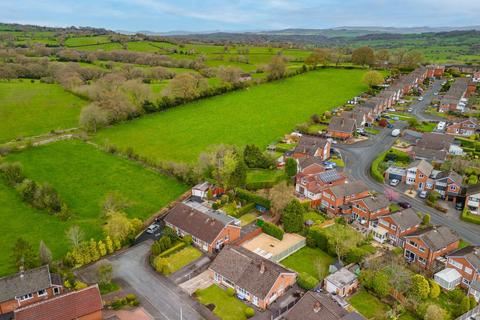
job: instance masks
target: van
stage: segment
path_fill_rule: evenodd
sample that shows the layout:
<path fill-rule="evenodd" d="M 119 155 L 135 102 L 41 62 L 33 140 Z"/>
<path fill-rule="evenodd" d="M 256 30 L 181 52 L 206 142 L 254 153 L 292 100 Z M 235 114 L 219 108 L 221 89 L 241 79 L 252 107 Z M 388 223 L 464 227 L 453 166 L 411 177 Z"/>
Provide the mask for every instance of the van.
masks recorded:
<path fill-rule="evenodd" d="M 437 126 L 437 130 L 444 130 L 446 125 L 446 122 L 442 121 L 438 123 Z"/>
<path fill-rule="evenodd" d="M 393 137 L 398 137 L 400 134 L 400 130 L 398 129 L 394 129 L 391 134 Z"/>

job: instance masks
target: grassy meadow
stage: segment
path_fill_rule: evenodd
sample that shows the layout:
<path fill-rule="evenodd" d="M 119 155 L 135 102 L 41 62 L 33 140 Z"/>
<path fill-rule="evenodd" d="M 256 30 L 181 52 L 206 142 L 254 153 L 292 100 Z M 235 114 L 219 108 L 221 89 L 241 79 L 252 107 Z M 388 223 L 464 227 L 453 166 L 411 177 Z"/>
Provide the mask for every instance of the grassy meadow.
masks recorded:
<path fill-rule="evenodd" d="M 122 148 L 132 147 L 135 152 L 150 158 L 183 162 L 194 162 L 199 154 L 210 146 L 218 144 L 233 144 L 241 146 L 247 144 L 256 144 L 263 148 L 279 138 L 289 130 L 294 129 L 295 125 L 306 120 L 314 113 L 321 113 L 343 103 L 366 89 L 361 80 L 366 70 L 324 69 L 275 82 L 264 84 L 239 91 L 194 102 L 159 113 L 150 115 L 119 125 L 102 130 L 93 138 L 100 143 L 108 142 Z"/>
<path fill-rule="evenodd" d="M 36 135 L 46 133 L 52 130 L 70 128 L 78 126 L 78 119 L 81 108 L 88 102 L 68 92 L 58 85 L 41 83 L 37 81 L 24 80 L 22 81 L 0 81 L 0 117 L 2 124 L 0 127 L 0 143 L 6 142 L 19 137 Z"/>
<path fill-rule="evenodd" d="M 68 248 L 65 232 L 71 225 L 79 225 L 85 233 L 87 239 L 91 237 L 98 238 L 102 233 L 101 207 L 106 195 L 112 192 L 118 193 L 130 203 L 126 211 L 129 217 L 146 219 L 187 190 L 186 186 L 125 159 L 109 154 L 81 141 L 74 140 L 58 142 L 43 146 L 31 148 L 22 152 L 8 155 L 6 161 L 22 163 L 26 176 L 38 182 L 47 182 L 54 187 L 73 212 L 73 218 L 65 223 L 45 212 L 39 212 L 24 204 L 15 191 L 0 181 L 0 203 L 2 224 L 0 235 L 0 247 L 9 248 L 17 237 L 21 235 L 30 240 L 35 247 L 42 238 L 53 252 L 55 258 L 61 258 Z M 0 251 L 0 274 L 8 272 L 7 264 L 10 253 L 8 249 Z"/>

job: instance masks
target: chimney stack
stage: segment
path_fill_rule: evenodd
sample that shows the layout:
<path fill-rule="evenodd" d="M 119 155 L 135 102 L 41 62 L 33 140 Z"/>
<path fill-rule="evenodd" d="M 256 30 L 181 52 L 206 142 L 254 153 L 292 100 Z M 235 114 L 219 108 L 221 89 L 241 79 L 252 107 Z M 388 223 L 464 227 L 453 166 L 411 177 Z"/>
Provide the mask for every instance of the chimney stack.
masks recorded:
<path fill-rule="evenodd" d="M 265 264 L 263 260 L 260 265 L 260 273 L 263 274 L 265 273 Z"/>

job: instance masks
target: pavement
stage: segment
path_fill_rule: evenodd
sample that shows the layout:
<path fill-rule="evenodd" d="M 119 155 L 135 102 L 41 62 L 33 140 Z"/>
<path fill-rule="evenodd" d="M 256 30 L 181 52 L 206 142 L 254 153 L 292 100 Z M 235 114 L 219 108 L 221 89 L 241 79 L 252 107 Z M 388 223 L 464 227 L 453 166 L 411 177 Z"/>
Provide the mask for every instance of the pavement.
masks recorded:
<path fill-rule="evenodd" d="M 149 250 L 153 240 L 147 240 L 119 254 L 108 258 L 113 266 L 115 281 L 118 281 L 124 290 L 133 291 L 139 299 L 141 304 L 154 319 L 165 320 L 181 319 L 190 320 L 194 320 L 207 318 L 212 318 L 211 312 L 184 292 L 169 279 L 155 272 L 150 266 L 148 262 Z"/>
<path fill-rule="evenodd" d="M 393 129 L 383 128 L 380 134 L 371 137 L 368 141 L 350 145 L 338 144 L 334 147 L 341 152 L 345 165 L 345 171 L 349 177 L 355 180 L 363 181 L 370 189 L 383 194 L 387 189 L 391 189 L 398 193 L 398 190 L 387 185 L 380 183 L 373 179 L 370 173 L 370 167 L 373 160 L 381 153 L 392 147 L 397 138 L 390 135 Z M 476 245 L 480 244 L 480 226 L 465 222 L 460 219 L 460 212 L 456 215 L 446 215 L 426 205 L 423 200 L 417 198 L 413 199 L 401 193 L 398 201 L 409 202 L 414 210 L 418 212 L 430 214 L 432 223 L 444 225 L 449 227 L 456 232 L 461 238 L 470 243 Z M 407 127 L 407 123 L 403 121 L 397 121 L 394 125 L 395 129 L 403 129 Z M 434 85 L 433 89 L 427 90 L 433 93 L 436 88 Z"/>

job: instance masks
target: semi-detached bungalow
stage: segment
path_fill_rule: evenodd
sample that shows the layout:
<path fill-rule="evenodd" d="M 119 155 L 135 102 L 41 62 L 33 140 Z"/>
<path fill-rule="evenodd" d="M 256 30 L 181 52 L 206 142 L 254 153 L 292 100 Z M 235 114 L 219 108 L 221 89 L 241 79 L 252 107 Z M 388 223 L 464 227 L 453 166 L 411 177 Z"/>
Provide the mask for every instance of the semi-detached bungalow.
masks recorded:
<path fill-rule="evenodd" d="M 242 247 L 234 246 L 228 246 L 223 248 L 209 267 L 210 276 L 216 284 L 234 289 L 238 297 L 245 300 L 262 309 L 265 309 L 279 297 L 283 295 L 289 287 L 295 284 L 296 280 L 296 273 L 289 270 Z"/>
<path fill-rule="evenodd" d="M 171 228 L 181 237 L 188 235 L 192 236 L 193 244 L 204 251 L 212 253 L 220 250 L 223 246 L 236 240 L 240 237 L 240 232 L 241 228 L 238 221 L 232 217 L 227 215 L 220 211 L 210 209 L 195 201 L 189 199 L 182 203 L 176 204 L 173 208 L 168 211 L 164 220 L 167 226 Z"/>
<path fill-rule="evenodd" d="M 346 140 L 353 137 L 353 135 L 357 128 L 357 124 L 355 119 L 339 117 L 340 116 L 335 116 L 330 119 L 330 122 L 327 131 L 329 136 L 343 140 Z"/>
<path fill-rule="evenodd" d="M 318 158 L 322 160 L 326 160 L 330 158 L 330 154 L 331 142 L 327 139 L 317 137 L 307 136 L 304 135 L 300 137 L 298 144 L 295 148 L 293 152 L 293 158 L 299 159 L 300 158 L 314 158 L 312 157 Z"/>

